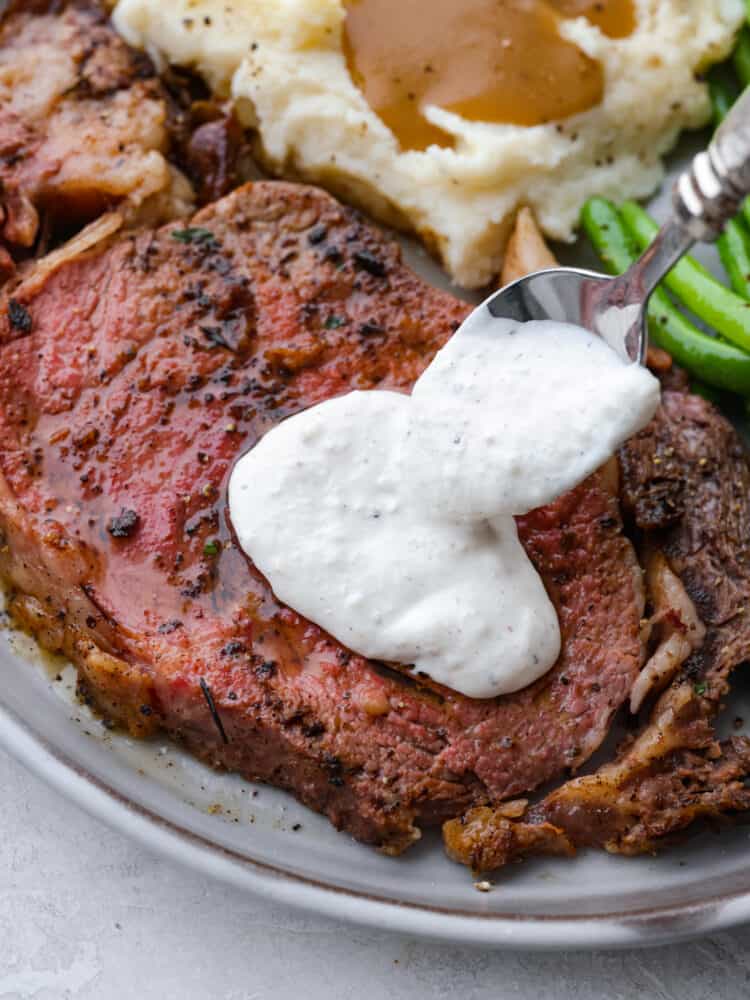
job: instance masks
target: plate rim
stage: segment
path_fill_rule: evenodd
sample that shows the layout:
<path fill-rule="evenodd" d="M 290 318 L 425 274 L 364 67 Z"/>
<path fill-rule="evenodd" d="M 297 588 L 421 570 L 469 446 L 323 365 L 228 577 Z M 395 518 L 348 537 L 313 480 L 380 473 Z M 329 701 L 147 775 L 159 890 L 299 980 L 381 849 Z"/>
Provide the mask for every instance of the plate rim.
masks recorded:
<path fill-rule="evenodd" d="M 750 920 L 750 890 L 715 895 L 684 905 L 645 908 L 625 914 L 553 915 L 546 916 L 499 913 L 480 914 L 397 900 L 326 883 L 234 852 L 135 802 L 64 753 L 0 699 L 0 747 L 48 785 L 90 815 L 149 850 L 189 870 L 257 896 L 333 919 L 392 932 L 447 942 L 506 950 L 550 951 L 559 950 L 591 950 L 658 946 L 724 930 Z"/>
<path fill-rule="evenodd" d="M 546 951 L 645 948 L 685 941 L 750 922 L 750 889 L 704 896 L 699 902 L 634 910 L 627 914 L 597 913 L 584 916 L 567 915 L 529 916 L 490 912 L 482 914 L 392 899 L 334 885 L 284 869 L 230 850 L 143 806 L 98 777 L 51 742 L 40 729 L 5 702 L 0 689 L 0 747 L 53 790 L 96 819 L 150 851 L 186 869 L 258 897 L 333 919 L 385 931 L 462 945 L 510 951 Z M 419 245 L 395 234 L 409 266 L 429 284 L 445 289 L 445 281 Z M 704 147 L 689 132 L 680 139 L 690 153 Z M 669 187 L 664 183 L 655 192 L 656 199 L 664 195 Z"/>

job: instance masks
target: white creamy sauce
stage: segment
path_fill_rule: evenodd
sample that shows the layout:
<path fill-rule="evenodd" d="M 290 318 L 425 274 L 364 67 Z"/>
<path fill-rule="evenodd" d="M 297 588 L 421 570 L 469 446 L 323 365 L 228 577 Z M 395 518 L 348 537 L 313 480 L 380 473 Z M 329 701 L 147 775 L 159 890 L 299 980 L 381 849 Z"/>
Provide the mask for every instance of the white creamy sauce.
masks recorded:
<path fill-rule="evenodd" d="M 275 427 L 235 465 L 229 488 L 230 515 L 241 546 L 270 583 L 277 598 L 362 655 L 407 667 L 470 697 L 485 698 L 517 691 L 538 679 L 555 663 L 560 651 L 559 623 L 541 580 L 519 542 L 513 517 L 553 500 L 588 476 L 625 440 L 651 420 L 659 401 L 659 383 L 642 367 L 625 363 L 601 340 L 576 327 L 550 322 L 522 324 L 497 320 L 481 309 L 464 324 L 416 384 L 412 396 L 382 391 L 356 392 L 316 405 Z"/>
<path fill-rule="evenodd" d="M 433 512 L 458 519 L 490 518 L 500 514 L 522 514 L 555 499 L 585 479 L 614 453 L 621 443 L 651 418 L 658 402 L 658 382 L 643 367 L 625 363 L 604 341 L 579 327 L 551 322 L 518 323 L 491 318 L 485 309 L 475 311 L 437 356 L 413 388 L 411 431 L 414 461 L 407 478 L 419 493 L 429 492 Z M 429 463 L 419 459 L 423 453 L 432 457 Z M 437 476 L 433 461 L 440 462 Z"/>

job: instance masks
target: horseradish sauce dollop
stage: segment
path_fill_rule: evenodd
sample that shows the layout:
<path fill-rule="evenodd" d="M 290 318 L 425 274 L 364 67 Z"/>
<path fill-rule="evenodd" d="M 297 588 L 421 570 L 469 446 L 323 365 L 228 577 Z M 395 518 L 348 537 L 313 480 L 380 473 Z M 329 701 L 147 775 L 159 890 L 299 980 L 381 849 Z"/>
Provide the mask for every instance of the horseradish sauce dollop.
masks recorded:
<path fill-rule="evenodd" d="M 559 620 L 542 582 L 519 541 L 513 517 L 550 502 L 585 479 L 652 418 L 659 401 L 659 383 L 645 368 L 624 361 L 600 339 L 578 327 L 550 321 L 521 324 L 492 318 L 488 311 L 478 311 L 462 326 L 419 379 L 411 396 L 387 391 L 353 392 L 312 407 L 278 424 L 235 464 L 229 486 L 230 516 L 241 547 L 268 580 L 277 598 L 361 655 L 409 668 L 469 697 L 487 698 L 520 690 L 548 672 L 560 654 Z"/>

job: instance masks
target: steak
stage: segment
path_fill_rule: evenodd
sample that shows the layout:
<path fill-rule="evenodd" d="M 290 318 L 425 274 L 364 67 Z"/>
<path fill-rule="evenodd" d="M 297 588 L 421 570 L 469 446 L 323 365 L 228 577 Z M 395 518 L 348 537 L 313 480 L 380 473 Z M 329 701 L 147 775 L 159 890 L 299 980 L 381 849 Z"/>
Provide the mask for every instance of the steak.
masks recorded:
<path fill-rule="evenodd" d="M 642 666 L 643 579 L 631 544 L 625 536 L 611 471 L 596 475 L 553 504 L 519 519 L 520 537 L 546 585 L 560 619 L 564 650 L 556 666 L 536 684 L 514 695 L 479 702 L 354 654 L 280 602 L 234 541 L 225 492 L 233 462 L 278 421 L 324 399 L 354 389 L 386 388 L 407 391 L 466 315 L 469 306 L 427 285 L 402 264 L 399 247 L 320 190 L 266 181 L 246 186 L 181 224 L 119 237 L 41 265 L 0 297 L 0 570 L 13 589 L 12 610 L 46 647 L 65 652 L 77 665 L 83 686 L 105 714 L 142 736 L 164 729 L 209 763 L 286 789 L 361 840 L 397 854 L 418 838 L 420 826 L 438 823 L 476 805 L 495 804 L 579 767 L 599 745 Z"/>
<path fill-rule="evenodd" d="M 632 520 L 644 562 L 656 548 L 676 573 L 704 625 L 705 635 L 653 707 L 643 729 L 623 745 L 615 761 L 563 785 L 530 809 L 522 808 L 509 818 L 507 812 L 480 807 L 445 825 L 444 836 L 450 856 L 479 870 L 491 870 L 530 854 L 572 852 L 576 847 L 599 846 L 623 855 L 652 852 L 696 820 L 750 809 L 750 739 L 738 736 L 719 743 L 712 722 L 727 691 L 730 671 L 750 658 L 750 471 L 744 449 L 733 427 L 705 399 L 682 392 L 665 391 L 657 418 L 620 451 L 623 507 Z"/>
<path fill-rule="evenodd" d="M 173 145 L 170 101 L 147 58 L 128 47 L 111 28 L 100 6 L 89 0 L 33 2 L 17 0 L 0 6 L 0 277 L 12 271 L 12 257 L 19 259 L 41 241 L 48 242 L 59 228 L 68 234 L 110 208 L 119 208 L 125 220 L 165 221 L 190 211 L 194 197 L 189 182 L 167 159 Z"/>

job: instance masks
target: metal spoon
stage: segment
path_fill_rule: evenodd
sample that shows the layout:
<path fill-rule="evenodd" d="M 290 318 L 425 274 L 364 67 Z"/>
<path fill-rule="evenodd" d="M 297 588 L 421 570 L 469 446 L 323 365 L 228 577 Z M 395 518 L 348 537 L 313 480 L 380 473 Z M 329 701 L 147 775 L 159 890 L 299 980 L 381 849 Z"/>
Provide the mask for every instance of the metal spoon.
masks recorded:
<path fill-rule="evenodd" d="M 505 287 L 485 301 L 478 309 L 488 309 L 494 317 L 520 321 L 551 319 L 581 326 L 597 334 L 626 359 L 643 364 L 649 342 L 645 308 L 650 296 L 662 278 L 697 241 L 711 241 L 717 239 L 725 224 L 738 210 L 743 199 L 750 191 L 750 92 L 748 88 L 717 131 L 708 149 L 696 156 L 690 168 L 676 182 L 673 197 L 673 214 L 641 257 L 621 276 L 612 278 L 581 269 L 555 268 L 533 273 Z"/>

